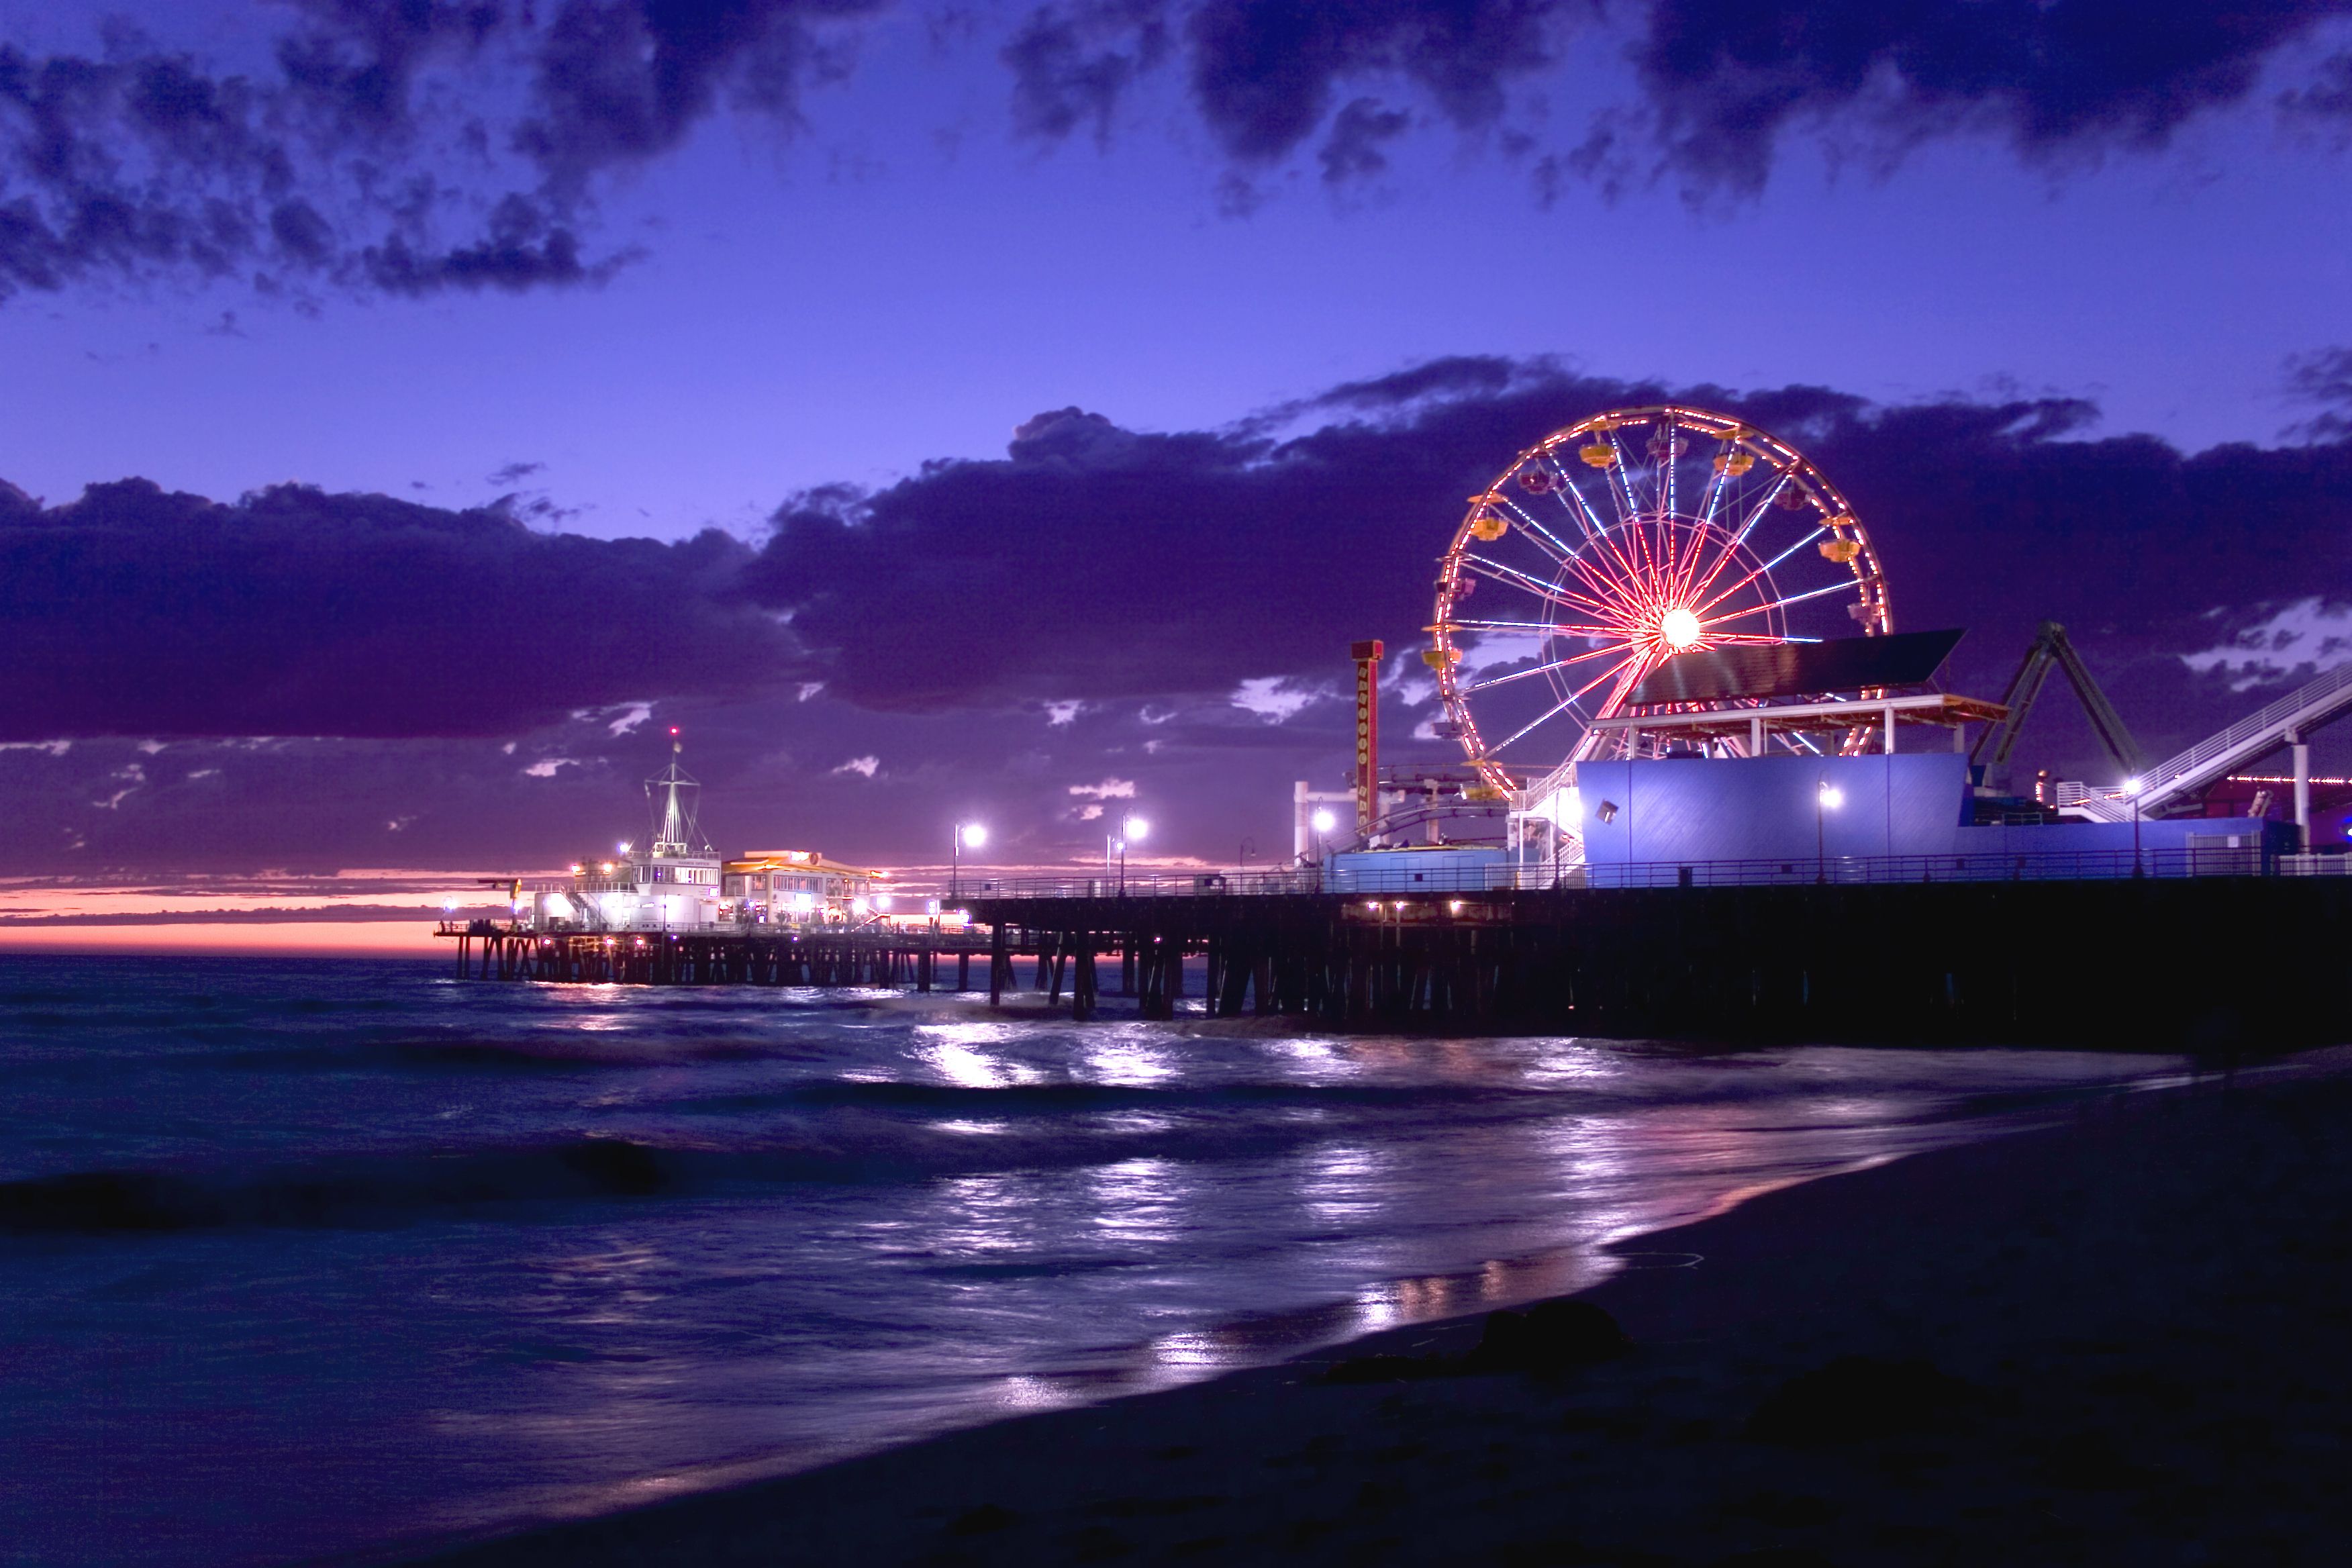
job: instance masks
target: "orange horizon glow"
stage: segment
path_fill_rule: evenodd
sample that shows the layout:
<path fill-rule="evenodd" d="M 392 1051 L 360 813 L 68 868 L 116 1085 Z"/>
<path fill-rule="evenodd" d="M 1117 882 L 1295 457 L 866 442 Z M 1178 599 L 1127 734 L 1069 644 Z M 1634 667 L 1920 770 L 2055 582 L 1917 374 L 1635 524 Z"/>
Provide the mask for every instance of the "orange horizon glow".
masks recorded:
<path fill-rule="evenodd" d="M 434 934 L 447 905 L 460 918 L 506 917 L 506 896 L 483 879 L 440 870 L 352 869 L 314 874 L 274 869 L 253 874 L 192 877 L 164 874 L 135 883 L 109 885 L 69 879 L 0 879 L 0 954 L 98 955 L 429 957 L 451 952 L 455 944 Z M 962 863 L 962 879 L 1091 876 L 1100 864 L 1090 857 L 1070 863 Z M 891 873 L 902 896 L 945 890 L 950 868 L 945 864 L 903 866 Z M 1190 856 L 1129 854 L 1129 876 L 1210 868 L 1210 863 Z M 564 880 L 561 870 L 522 880 Z"/>
<path fill-rule="evenodd" d="M 504 902 L 477 880 L 449 871 L 381 868 L 306 873 L 272 869 L 248 875 L 161 876 L 137 882 L 99 883 L 77 879 L 0 879 L 0 953 L 98 954 L 425 956 L 436 951 L 434 932 L 446 903 L 470 915 Z"/>
<path fill-rule="evenodd" d="M 450 943 L 435 940 L 433 918 L 413 921 L 310 921 L 45 925 L 0 925 L 0 954 L 36 953 L 63 956 L 84 955 L 289 956 L 299 955 L 416 958 L 449 952 Z"/>

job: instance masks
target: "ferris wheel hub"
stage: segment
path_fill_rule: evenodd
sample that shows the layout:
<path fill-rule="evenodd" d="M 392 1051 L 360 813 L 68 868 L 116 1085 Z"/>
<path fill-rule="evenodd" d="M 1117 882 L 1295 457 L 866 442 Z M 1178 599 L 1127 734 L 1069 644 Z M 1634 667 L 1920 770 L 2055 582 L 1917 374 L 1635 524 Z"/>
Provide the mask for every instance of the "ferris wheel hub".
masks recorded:
<path fill-rule="evenodd" d="M 1664 642 L 1676 652 L 1687 649 L 1699 640 L 1702 634 L 1701 623 L 1693 610 L 1686 606 L 1675 606 L 1665 611 L 1660 618 L 1659 632 Z"/>

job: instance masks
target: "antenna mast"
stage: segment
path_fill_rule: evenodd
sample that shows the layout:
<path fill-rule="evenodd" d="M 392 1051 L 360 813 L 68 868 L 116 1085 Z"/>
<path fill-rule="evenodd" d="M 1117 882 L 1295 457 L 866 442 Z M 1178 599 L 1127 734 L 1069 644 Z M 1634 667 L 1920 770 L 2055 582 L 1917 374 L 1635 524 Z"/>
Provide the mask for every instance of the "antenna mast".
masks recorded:
<path fill-rule="evenodd" d="M 683 772 L 678 760 L 683 749 L 677 727 L 669 730 L 673 756 L 664 774 L 645 784 L 648 799 L 657 805 L 657 818 L 649 854 L 656 858 L 710 853 L 709 847 L 695 845 L 698 833 L 694 798 L 698 798 L 699 782 Z M 680 793 L 687 789 L 697 793 L 691 799 Z"/>

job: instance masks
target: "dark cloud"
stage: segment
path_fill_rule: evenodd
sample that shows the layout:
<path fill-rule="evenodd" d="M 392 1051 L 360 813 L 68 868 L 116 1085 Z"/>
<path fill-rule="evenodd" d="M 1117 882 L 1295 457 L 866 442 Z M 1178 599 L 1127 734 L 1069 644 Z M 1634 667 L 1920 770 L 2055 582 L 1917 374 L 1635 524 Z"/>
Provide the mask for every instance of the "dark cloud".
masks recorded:
<path fill-rule="evenodd" d="M 278 40 L 274 53 L 291 98 L 330 125 L 340 140 L 388 142 L 415 131 L 415 95 L 419 73 L 436 59 L 470 58 L 510 25 L 507 0 L 288 0 L 303 24 Z"/>
<path fill-rule="evenodd" d="M 2289 433 L 2324 440 L 2352 437 L 2352 347 L 2337 346 L 2293 356 L 2286 363 L 2286 389 L 2291 401 L 2315 407 L 2318 411 Z"/>
<path fill-rule="evenodd" d="M 1064 139 L 1084 125 L 1091 125 L 1098 140 L 1108 140 L 1118 102 L 1133 82 L 1160 61 L 1170 47 L 1163 5 L 1159 0 L 1096 0 L 1092 4 L 1045 5 L 1029 15 L 1000 53 L 1013 79 L 1013 117 L 1018 132 L 1051 140 Z"/>
<path fill-rule="evenodd" d="M 396 174 L 402 166 L 463 166 L 445 143 L 414 138 L 404 97 L 417 60 L 446 35 L 472 36 L 453 6 L 309 6 L 303 34 L 280 53 L 289 74 L 281 80 L 213 74 L 193 58 L 118 30 L 104 55 L 36 58 L 0 45 L 0 298 L 100 281 L 249 277 L 266 290 L 328 286 L 414 293 L 590 282 L 610 269 L 581 260 L 578 239 L 555 213 L 520 194 L 486 201 L 430 176 Z M 361 11 L 381 13 L 373 64 L 329 68 L 339 27 L 355 26 Z"/>
<path fill-rule="evenodd" d="M 1205 0 L 1192 9 L 1186 26 L 1193 95 L 1203 116 L 1228 153 L 1245 162 L 1276 160 L 1297 149 L 1321 127 L 1342 82 L 1377 76 L 1406 79 L 1424 90 L 1445 118 L 1465 128 L 1492 123 L 1503 110 L 1507 83 L 1552 66 L 1549 28 L 1553 17 L 1572 8 L 1558 0 L 1362 0 L 1339 6 L 1311 0 Z"/>
<path fill-rule="evenodd" d="M 2334 126 L 2338 134 L 2352 133 L 2352 51 L 2336 53 L 2320 67 L 2310 82 L 2280 94 L 2280 107 L 2290 119 Z"/>
<path fill-rule="evenodd" d="M 1411 116 L 1403 111 L 1384 108 L 1376 98 L 1359 98 L 1347 104 L 1336 118 L 1329 135 L 1317 154 L 1325 182 L 1336 185 L 1377 175 L 1389 166 L 1381 145 L 1401 136 L 1411 127 Z"/>
<path fill-rule="evenodd" d="M 1567 87 L 1571 101 L 1621 97 L 1620 60 L 1631 54 L 1633 102 L 1612 106 L 1576 146 L 1543 153 L 1533 164 L 1540 192 L 1573 174 L 1612 190 L 1666 174 L 1698 193 L 1760 187 L 1783 141 L 1799 129 L 1876 138 L 1890 154 L 1931 134 L 1989 130 L 2036 160 L 2077 148 L 2158 146 L 2197 112 L 2246 100 L 2269 59 L 2349 10 L 2352 0 L 1928 0 L 1895 5 L 1859 0 L 1666 0 L 1609 7 L 1584 0 L 1199 0 L 1179 13 L 1191 100 L 1224 153 L 1245 169 L 1277 163 L 1322 138 L 1316 155 L 1331 181 L 1380 172 L 1377 143 L 1404 128 L 1384 122 L 1379 138 L 1366 135 L 1374 107 L 1356 88 L 1407 88 L 1459 131 L 1504 128 L 1501 143 L 1514 156 L 1539 148 L 1541 110 L 1513 116 L 1514 90 L 1537 98 Z M 1160 5 L 1095 9 L 1083 53 L 1070 12 L 1053 6 L 1035 14 L 1007 57 L 1016 68 L 1016 115 L 1026 130 L 1062 136 L 1090 120 L 1099 127 L 1142 52 L 1118 46 L 1120 21 L 1134 39 L 1167 26 Z M 2281 101 L 2291 115 L 2342 120 L 2352 88 L 2352 57 L 2339 57 Z"/>
<path fill-rule="evenodd" d="M 0 850 L 0 869 L 138 865 L 466 865 L 530 869 L 640 830 L 640 780 L 659 765 L 661 727 L 683 722 L 721 843 L 811 846 L 883 861 L 927 858 L 944 823 L 984 814 L 1008 858 L 1057 858 L 1100 847 L 1085 790 L 1129 780 L 1169 849 L 1229 860 L 1245 835 L 1266 855 L 1286 843 L 1289 780 L 1341 784 L 1348 754 L 1347 644 L 1375 636 L 1412 671 L 1437 557 L 1470 494 L 1543 433 L 1602 408 L 1671 400 L 1723 407 L 1800 446 L 1856 501 L 1886 563 L 1899 625 L 1969 626 L 1952 673 L 1958 689 L 1997 696 L 2040 619 L 2064 621 L 2140 739 L 2159 754 L 2210 733 L 2342 652 L 2352 626 L 2352 439 L 2184 452 L 2147 436 L 2099 435 L 2095 408 L 2067 398 L 1947 399 L 1895 407 L 1810 385 L 1744 391 L 1584 377 L 1556 363 L 1461 355 L 1357 381 L 1216 429 L 1149 433 L 1074 406 L 1038 414 L 994 460 L 941 460 L 871 494 L 839 486 L 794 500 L 758 552 L 714 533 L 676 545 L 533 532 L 506 509 L 460 512 L 285 487 L 224 506 L 131 481 L 52 509 L 0 485 L 0 786 L 41 832 Z M 2055 688 L 2027 732 L 2019 763 L 2102 780 L 2112 769 Z M 1387 716 L 1390 758 L 1448 761 L 1446 744 L 1411 739 L 1430 709 L 1396 684 Z M 2339 356 L 2312 355 L 2304 378 L 2315 397 L 2340 391 Z"/>
<path fill-rule="evenodd" d="M 0 743 L 0 788 L 27 828 L 0 841 L 0 874 L 95 873 L 122 866 L 142 879 L 170 868 L 465 867 L 464 875 L 545 871 L 645 834 L 648 805 L 641 784 L 667 762 L 667 727 L 682 726 L 687 768 L 705 783 L 702 824 L 722 848 L 817 847 L 862 864 L 919 865 L 945 858 L 948 824 L 977 817 L 991 826 L 990 860 L 1055 861 L 1101 853 L 1101 822 L 1083 815 L 1104 779 L 1132 780 L 1163 851 L 1230 858 L 1246 835 L 1261 858 L 1287 847 L 1290 778 L 1344 779 L 1347 708 L 1330 701 L 1277 727 L 1237 712 L 1192 710 L 1149 725 L 1132 714 L 1092 710 L 1060 728 L 1034 714 L 873 714 L 821 698 L 803 704 L 788 696 L 663 701 L 635 724 L 636 707 L 559 721 L 514 739 L 87 740 L 35 746 Z M 875 756 L 874 775 L 841 764 Z"/>
<path fill-rule="evenodd" d="M 1440 453 L 1339 431 L 1310 446 L 1234 433 L 1139 434 L 1074 408 L 1039 416 L 1022 426 L 1004 461 L 930 465 L 919 477 L 848 505 L 823 498 L 788 508 L 751 579 L 753 593 L 792 613 L 801 635 L 836 655 L 833 689 L 863 705 L 918 710 L 1072 698 L 1128 698 L 1224 689 L 1243 677 L 1310 667 L 1327 649 L 1335 605 L 1349 605 L 1367 624 L 1395 619 L 1425 571 L 1379 548 L 1331 553 L 1328 517 L 1352 510 L 1367 542 L 1402 537 L 1429 498 L 1459 491 Z"/>
<path fill-rule="evenodd" d="M 340 496 L 283 485 L 226 506 L 134 480 L 92 487 L 76 502 L 45 510 L 12 489 L 0 495 L 0 741 L 97 736 L 438 736 L 516 733 L 581 708 L 642 699 L 749 690 L 789 674 L 792 647 L 775 623 L 732 597 L 745 547 L 713 531 L 677 544 L 536 533 L 499 510 L 449 512 L 377 496 Z"/>
<path fill-rule="evenodd" d="M 574 182 L 614 164 L 639 162 L 669 151 L 722 100 L 789 123 L 797 116 L 800 91 L 807 81 L 838 77 L 846 69 L 845 44 L 825 26 L 886 11 L 891 0 L 563 0 L 534 39 L 536 109 L 517 131 L 517 143 L 558 180 Z"/>
<path fill-rule="evenodd" d="M 1077 699 L 1104 702 L 1220 700 L 1248 678 L 1328 679 L 1344 670 L 1347 642 L 1379 635 L 1397 649 L 1418 646 L 1435 560 L 1467 497 L 1544 432 L 1608 407 L 1675 400 L 1727 409 L 1800 445 L 1856 500 L 1886 561 L 1902 625 L 1971 626 L 1957 668 L 1967 688 L 1997 695 L 2039 620 L 2063 620 L 2126 692 L 2152 746 L 2195 738 L 2251 704 L 2239 687 L 2289 678 L 2315 644 L 2252 674 L 2194 668 L 2182 658 L 2216 649 L 2297 601 L 2352 605 L 2352 442 L 2185 453 L 2148 436 L 2092 437 L 2096 409 L 2074 400 L 1949 401 L 1891 407 L 1815 386 L 1746 392 L 1584 378 L 1548 363 L 1465 356 L 1360 383 L 1221 430 L 1147 434 L 1073 407 L 1038 416 L 1021 427 L 1002 460 L 937 462 L 899 484 L 863 496 L 838 490 L 786 506 L 748 583 L 828 660 L 829 690 L 877 710 L 940 712 Z"/>
<path fill-rule="evenodd" d="M 248 277 L 264 290 L 330 288 L 405 295 L 572 287 L 606 279 L 632 253 L 591 256 L 582 227 L 593 213 L 593 175 L 667 152 L 721 101 L 792 125 L 803 85 L 843 70 L 842 26 L 888 7 L 887 0 L 289 0 L 293 17 L 261 71 L 226 72 L 119 26 L 109 28 L 100 52 L 39 57 L 0 44 L 0 298 L 104 281 Z M 510 79 L 520 59 L 530 82 Z"/>
<path fill-rule="evenodd" d="M 2352 6 L 2334 0 L 1955 0 L 1885 5 L 1865 0 L 1654 0 L 1636 56 L 1642 82 L 1671 163 L 1698 184 L 1751 190 L 1762 184 L 1780 141 L 1789 130 L 1851 112 L 1898 140 L 1986 124 L 2037 157 L 2080 145 L 2158 146 L 2196 112 L 2244 100 L 2267 58 Z"/>
<path fill-rule="evenodd" d="M 571 285 L 607 278 L 630 258 L 626 255 L 606 258 L 592 267 L 583 262 L 578 237 L 568 228 L 552 223 L 540 205 L 520 195 L 509 195 L 499 203 L 481 238 L 449 249 L 422 253 L 404 236 L 396 234 L 361 253 L 362 267 L 369 281 L 386 293 L 414 297 L 456 289 L 477 291 L 487 288 L 519 293 L 537 287 Z"/>
<path fill-rule="evenodd" d="M 89 52 L 38 56 L 0 44 L 0 297 L 100 283 L 243 279 L 265 292 L 340 289 L 406 295 L 593 286 L 634 258 L 593 242 L 597 199 L 607 177 L 670 154 L 708 118 L 729 109 L 792 133 L 811 88 L 847 75 L 862 30 L 895 0 L 283 0 L 280 32 L 236 70 L 112 24 Z M 2245 99 L 2266 62 L 2347 11 L 2352 1 L 1926 0 L 1915 5 L 1676 0 L 1606 6 L 1582 0 L 1055 0 L 1018 15 L 1000 44 L 1016 132 L 1049 141 L 1087 131 L 1106 139 L 1123 100 L 1162 60 L 1181 57 L 1186 96 L 1222 156 L 1215 199 L 1229 215 L 1253 211 L 1286 161 L 1308 151 L 1331 185 L 1377 175 L 1417 123 L 1491 136 L 1505 157 L 1526 158 L 1540 201 L 1580 179 L 1611 195 L 1664 175 L 1698 193 L 1756 190 L 1788 138 L 1801 132 L 1878 139 L 1889 152 L 1945 132 L 1991 131 L 2035 159 L 2079 148 L 2157 146 L 2197 112 Z M 2278 99 L 2282 113 L 2311 123 L 2352 124 L 2352 57 L 2339 55 Z M 1624 99 L 1571 147 L 1548 147 L 1539 100 L 1564 89 L 1570 102 Z"/>

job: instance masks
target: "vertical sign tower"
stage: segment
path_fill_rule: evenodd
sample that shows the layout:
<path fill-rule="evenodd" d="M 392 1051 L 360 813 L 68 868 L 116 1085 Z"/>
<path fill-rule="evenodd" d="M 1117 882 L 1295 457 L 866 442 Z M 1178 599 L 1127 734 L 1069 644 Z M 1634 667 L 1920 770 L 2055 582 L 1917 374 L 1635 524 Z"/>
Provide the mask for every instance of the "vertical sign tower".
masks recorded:
<path fill-rule="evenodd" d="M 1358 836 L 1369 831 L 1377 811 L 1378 727 L 1378 668 L 1383 654 L 1383 642 L 1375 639 L 1352 643 L 1350 651 L 1356 666 L 1356 709 L 1357 725 L 1355 793 Z"/>

